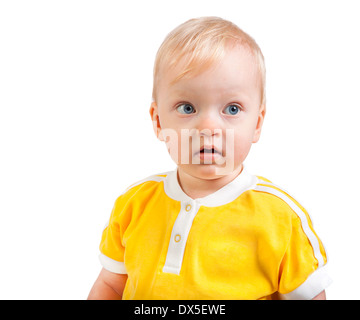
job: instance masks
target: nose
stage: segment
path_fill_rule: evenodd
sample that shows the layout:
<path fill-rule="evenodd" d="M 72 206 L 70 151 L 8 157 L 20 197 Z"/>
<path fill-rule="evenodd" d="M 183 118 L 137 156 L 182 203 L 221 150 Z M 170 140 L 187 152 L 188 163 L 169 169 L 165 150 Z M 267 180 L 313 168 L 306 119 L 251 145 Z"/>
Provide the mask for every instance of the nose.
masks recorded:
<path fill-rule="evenodd" d="M 222 130 L 221 126 L 221 122 L 218 114 L 214 112 L 208 111 L 210 112 L 204 112 L 200 115 L 199 115 L 196 128 L 199 132 L 200 136 L 217 136 L 221 135 Z"/>

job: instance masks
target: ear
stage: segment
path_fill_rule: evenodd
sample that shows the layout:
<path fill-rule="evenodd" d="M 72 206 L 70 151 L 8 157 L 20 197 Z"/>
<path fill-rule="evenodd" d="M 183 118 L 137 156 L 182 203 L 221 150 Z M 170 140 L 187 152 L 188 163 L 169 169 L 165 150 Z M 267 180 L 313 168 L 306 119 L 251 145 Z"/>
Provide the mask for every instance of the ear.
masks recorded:
<path fill-rule="evenodd" d="M 254 135 L 253 142 L 254 143 L 258 142 L 258 141 L 260 137 L 262 127 L 264 120 L 264 119 L 266 112 L 266 105 L 264 104 L 260 106 L 259 112 L 258 119 Z"/>
<path fill-rule="evenodd" d="M 164 140 L 161 133 L 161 129 L 158 112 L 158 107 L 156 103 L 157 102 L 152 102 L 152 103 L 149 110 L 153 125 L 153 127 L 155 134 L 160 141 L 164 141 Z"/>

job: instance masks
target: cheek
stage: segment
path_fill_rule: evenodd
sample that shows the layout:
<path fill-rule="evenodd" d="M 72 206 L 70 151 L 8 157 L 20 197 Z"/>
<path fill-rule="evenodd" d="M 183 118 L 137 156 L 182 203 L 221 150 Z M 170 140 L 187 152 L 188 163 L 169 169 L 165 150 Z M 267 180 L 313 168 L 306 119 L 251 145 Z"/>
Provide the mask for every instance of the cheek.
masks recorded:
<path fill-rule="evenodd" d="M 161 128 L 160 133 L 161 137 L 164 142 L 169 153 L 172 159 L 176 162 L 178 157 L 179 151 L 180 142 L 179 140 L 179 136 L 176 130 L 168 128 Z"/>
<path fill-rule="evenodd" d="M 161 130 L 164 136 L 167 149 L 173 161 L 178 164 L 181 163 L 189 163 L 191 158 L 192 150 L 192 138 L 185 132 L 185 134 L 179 130 L 170 129 Z"/>
<path fill-rule="evenodd" d="M 227 153 L 228 155 L 232 154 L 234 156 L 234 160 L 235 162 L 240 161 L 244 161 L 252 145 L 253 137 L 252 133 L 251 135 L 251 130 L 238 130 L 234 132 L 234 134 L 233 138 L 227 139 L 226 145 L 227 149 Z"/>

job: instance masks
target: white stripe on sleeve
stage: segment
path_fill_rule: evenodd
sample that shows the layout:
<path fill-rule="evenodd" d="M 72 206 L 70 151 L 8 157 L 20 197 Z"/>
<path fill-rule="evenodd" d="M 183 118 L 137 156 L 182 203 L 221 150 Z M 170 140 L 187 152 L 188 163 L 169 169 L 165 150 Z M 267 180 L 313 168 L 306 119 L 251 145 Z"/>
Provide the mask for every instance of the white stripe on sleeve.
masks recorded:
<path fill-rule="evenodd" d="M 297 204 L 293 200 L 283 193 L 269 186 L 257 185 L 254 190 L 268 193 L 272 194 L 281 199 L 288 204 L 293 211 L 297 214 L 301 221 L 302 227 L 314 251 L 315 258 L 317 259 L 319 268 L 324 265 L 324 259 L 321 253 L 320 249 L 320 245 L 318 240 L 316 236 L 309 226 L 307 218 L 305 214 Z"/>

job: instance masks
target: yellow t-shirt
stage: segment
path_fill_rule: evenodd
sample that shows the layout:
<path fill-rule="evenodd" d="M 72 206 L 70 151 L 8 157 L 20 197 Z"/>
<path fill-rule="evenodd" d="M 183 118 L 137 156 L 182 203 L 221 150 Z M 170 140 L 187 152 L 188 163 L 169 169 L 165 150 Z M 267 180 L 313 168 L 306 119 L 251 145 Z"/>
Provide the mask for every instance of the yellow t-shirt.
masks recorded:
<path fill-rule="evenodd" d="M 313 228 L 308 214 L 296 200 L 264 178 L 253 176 L 245 170 L 233 181 L 214 193 L 200 199 L 192 199 L 183 192 L 177 180 L 177 170 L 171 172 L 152 176 L 133 185 L 116 200 L 108 225 L 103 232 L 100 247 L 100 260 L 104 268 L 114 273 L 128 273 L 128 278 L 123 295 L 123 299 L 269 299 L 275 292 L 283 299 L 311 299 L 325 288 L 330 281 L 323 268 L 327 260 L 324 248 Z"/>

